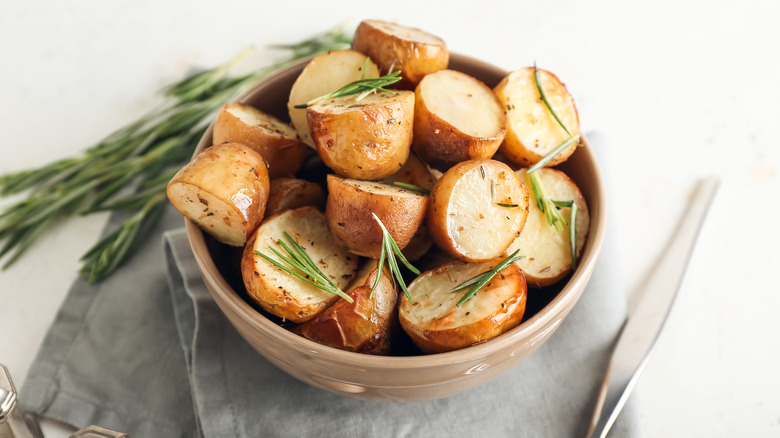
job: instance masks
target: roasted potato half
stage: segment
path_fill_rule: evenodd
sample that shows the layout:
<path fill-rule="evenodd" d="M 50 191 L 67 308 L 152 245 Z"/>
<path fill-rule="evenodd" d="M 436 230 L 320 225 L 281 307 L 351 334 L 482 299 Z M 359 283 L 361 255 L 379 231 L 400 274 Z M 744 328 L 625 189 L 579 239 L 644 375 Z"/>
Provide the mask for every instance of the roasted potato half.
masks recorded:
<path fill-rule="evenodd" d="M 487 261 L 499 256 L 520 233 L 526 220 L 529 198 L 528 192 L 523 182 L 506 164 L 491 160 L 470 160 L 456 165 L 446 172 L 437 182 L 431 192 L 427 217 L 427 223 L 434 241 L 439 248 L 465 261 Z"/>
<path fill-rule="evenodd" d="M 396 85 L 402 88 L 413 89 L 425 75 L 448 68 L 449 54 L 445 42 L 440 38 L 422 30 L 405 26 L 390 22 L 377 20 L 364 20 L 357 28 L 352 45 L 353 49 L 370 56 L 378 65 L 381 71 L 387 73 L 397 70 L 401 71 L 402 81 Z"/>
<path fill-rule="evenodd" d="M 243 144 L 257 151 L 267 163 L 268 167 L 269 178 L 275 178 L 295 175 L 299 170 L 307 152 L 307 147 L 298 140 L 295 130 L 289 125 L 276 118 L 250 106 L 238 104 L 229 104 L 222 107 L 216 118 L 213 130 L 213 140 L 215 144 L 226 142 L 235 142 Z"/>
<path fill-rule="evenodd" d="M 266 216 L 269 217 L 279 212 L 304 206 L 313 206 L 324 211 L 326 200 L 326 196 L 323 189 L 319 184 L 301 179 L 293 178 L 278 178 L 270 180 L 270 192 L 266 206 Z"/>
<path fill-rule="evenodd" d="M 498 149 L 506 134 L 506 117 L 504 109 L 491 89 L 478 80 L 463 73 L 451 70 L 443 70 L 427 76 L 420 82 L 415 91 L 414 136 L 414 150 L 426 162 L 435 167 L 445 170 L 456 163 L 472 159 L 491 158 Z"/>
<path fill-rule="evenodd" d="M 304 104 L 311 100 L 332 92 L 351 82 L 358 80 L 363 76 L 367 58 L 365 54 L 352 50 L 337 50 L 324 53 L 313 58 L 302 71 L 291 88 L 288 104 L 288 111 L 293 125 L 296 130 L 301 141 L 314 148 L 314 143 L 311 137 L 305 108 L 295 108 L 296 105 Z M 379 77 L 379 70 L 373 62 L 369 61 L 365 73 L 365 77 Z"/>
<path fill-rule="evenodd" d="M 570 234 L 568 225 L 559 232 L 548 223 L 546 216 L 536 205 L 535 194 L 531 195 L 528 217 L 522 232 L 506 251 L 506 254 L 510 254 L 519 248 L 526 258 L 515 263 L 524 271 L 529 286 L 542 287 L 556 283 L 565 277 L 572 269 Z M 575 183 L 559 170 L 543 168 L 537 171 L 542 184 L 550 198 L 559 201 L 574 201 L 578 209 L 576 220 L 576 251 L 578 258 L 587 239 L 590 222 L 589 212 L 585 199 Z M 527 187 L 532 187 L 525 168 L 517 171 L 517 175 L 525 181 Z M 570 222 L 571 208 L 561 207 L 560 211 L 567 222 Z"/>
<path fill-rule="evenodd" d="M 378 216 L 401 250 L 408 244 L 417 231 L 425 216 L 428 203 L 428 197 L 419 193 L 394 186 L 374 182 L 340 178 L 334 175 L 327 175 L 328 193 L 326 212 L 329 227 L 336 241 L 356 254 L 376 259 L 380 257 L 383 235 L 381 228 L 371 214 Z"/>
<path fill-rule="evenodd" d="M 535 82 L 533 67 L 527 67 L 510 73 L 496 86 L 494 90 L 503 107 L 507 109 L 507 134 L 500 151 L 509 159 L 524 166 L 532 166 L 554 149 L 570 138 L 547 108 L 541 98 Z M 572 135 L 575 136 L 580 134 L 578 114 L 573 99 L 562 82 L 554 74 L 538 68 L 540 84 L 551 106 Z M 554 166 L 566 160 L 576 149 L 578 142 L 574 141 L 572 145 L 555 157 L 547 166 Z"/>
<path fill-rule="evenodd" d="M 498 273 L 470 299 L 458 307 L 457 303 L 468 291 L 450 292 L 459 284 L 496 266 L 499 260 L 489 262 L 471 263 L 460 261 L 451 262 L 433 270 L 425 272 L 411 283 L 408 288 L 411 298 L 410 302 L 403 293 L 399 300 L 399 319 L 402 327 L 418 347 L 427 352 L 445 352 L 466 347 L 486 341 L 515 327 L 521 322 L 526 306 L 527 287 L 523 274 L 517 266 L 511 265 Z"/>
<path fill-rule="evenodd" d="M 223 143 L 206 149 L 185 166 L 172 178 L 167 187 L 167 197 L 177 210 L 219 241 L 234 246 L 243 246 L 249 236 L 255 229 L 263 217 L 269 192 L 269 179 L 265 163 L 258 153 L 246 146 L 235 143 Z"/>
<path fill-rule="evenodd" d="M 390 271 L 384 266 L 379 282 L 372 296 L 371 291 L 378 273 L 377 260 L 369 260 L 363 267 L 347 292 L 354 302 L 350 303 L 345 300 L 340 300 L 313 319 L 297 328 L 295 332 L 308 339 L 324 345 L 348 351 L 370 354 L 382 354 L 387 352 L 390 346 L 392 324 L 396 321 L 396 303 L 398 294 L 392 281 Z"/>
<path fill-rule="evenodd" d="M 266 219 L 257 229 L 246 246 L 242 257 L 241 268 L 244 284 L 249 295 L 253 299 L 268 312 L 284 319 L 297 323 L 305 322 L 313 318 L 340 299 L 338 296 L 322 290 L 276 267 L 255 253 L 254 249 L 286 265 L 269 249 L 270 245 L 285 255 L 285 250 L 278 244 L 279 240 L 285 240 L 283 233 L 287 232 L 306 252 L 324 274 L 328 276 L 343 291 L 355 276 L 359 266 L 359 258 L 337 244 L 328 230 L 325 215 L 314 207 L 307 206 L 292 210 L 288 210 Z"/>
<path fill-rule="evenodd" d="M 338 174 L 349 178 L 372 180 L 383 178 L 397 172 L 408 159 L 412 140 L 412 126 L 414 119 L 414 94 L 409 91 L 373 93 L 357 102 L 355 95 L 321 101 L 307 108 L 308 122 L 312 138 L 323 162 Z"/>

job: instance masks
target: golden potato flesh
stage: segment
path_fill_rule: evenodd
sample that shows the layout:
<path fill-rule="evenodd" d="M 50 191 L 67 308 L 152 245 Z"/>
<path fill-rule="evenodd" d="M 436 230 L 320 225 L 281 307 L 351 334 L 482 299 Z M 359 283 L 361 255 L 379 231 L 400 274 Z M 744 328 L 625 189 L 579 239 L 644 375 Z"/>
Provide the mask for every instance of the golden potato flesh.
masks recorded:
<path fill-rule="evenodd" d="M 167 187 L 167 196 L 173 206 L 186 217 L 220 241 L 232 246 L 243 246 L 249 236 L 259 224 L 264 214 L 269 191 L 269 181 L 265 163 L 259 154 L 246 146 L 235 143 L 224 143 L 207 148 L 185 166 L 172 178 Z"/>
<path fill-rule="evenodd" d="M 352 45 L 353 49 L 368 55 L 376 62 L 383 73 L 400 70 L 403 80 L 396 85 L 402 88 L 413 89 L 425 75 L 448 68 L 449 54 L 445 43 L 442 39 L 422 30 L 380 20 L 364 20 L 357 28 Z"/>
<path fill-rule="evenodd" d="M 521 179 L 506 164 L 491 160 L 472 160 L 460 163 L 449 170 L 439 179 L 431 192 L 427 217 L 427 223 L 432 236 L 438 247 L 460 259 L 468 261 L 487 261 L 501 255 L 522 230 L 528 211 L 529 194 Z"/>
<path fill-rule="evenodd" d="M 359 80 L 363 76 L 366 63 L 367 55 L 353 50 L 338 50 L 326 52 L 313 58 L 302 71 L 291 88 L 288 104 L 289 115 L 301 141 L 314 148 L 314 143 L 311 137 L 305 108 L 295 108 L 296 105 L 305 104 L 311 100 L 330 93 L 353 81 Z M 379 77 L 379 70 L 373 62 L 369 61 L 365 74 L 366 78 Z"/>
<path fill-rule="evenodd" d="M 322 161 L 335 172 L 344 177 L 366 180 L 380 179 L 397 172 L 407 160 L 411 148 L 414 104 L 414 93 L 407 91 L 374 93 L 358 101 L 354 95 L 333 99 L 323 100 L 307 109 L 308 122 L 312 137 Z"/>
<path fill-rule="evenodd" d="M 377 261 L 370 259 L 364 266 L 347 292 L 354 302 L 350 303 L 345 300 L 340 300 L 313 319 L 297 328 L 295 332 L 308 339 L 321 344 L 348 351 L 370 354 L 382 354 L 387 352 L 390 346 L 392 326 L 396 319 L 396 303 L 398 294 L 392 281 L 390 272 L 385 265 L 379 282 L 372 296 L 371 291 L 378 273 Z"/>
<path fill-rule="evenodd" d="M 338 296 L 320 289 L 294 276 L 275 266 L 254 252 L 256 250 L 281 263 L 285 266 L 290 267 L 269 249 L 269 245 L 286 256 L 288 255 L 278 241 L 286 241 L 283 233 L 287 232 L 305 251 L 324 274 L 326 274 L 342 291 L 349 285 L 359 267 L 359 258 L 337 244 L 328 230 L 324 213 L 313 207 L 302 207 L 297 209 L 284 211 L 267 219 L 260 225 L 247 243 L 242 257 L 241 268 L 244 284 L 249 296 L 253 299 L 265 310 L 283 319 L 298 323 L 310 320 L 339 300 Z"/>
<path fill-rule="evenodd" d="M 551 285 L 564 278 L 572 269 L 570 234 L 568 225 L 559 231 L 548 223 L 546 215 L 537 207 L 534 193 L 530 197 L 529 213 L 522 232 L 506 251 L 507 256 L 519 248 L 526 258 L 515 263 L 524 271 L 529 285 L 539 287 Z M 577 242 L 576 249 L 578 258 L 587 239 L 590 222 L 589 212 L 585 199 L 575 183 L 559 170 L 543 168 L 537 171 L 545 190 L 551 199 L 562 201 L 574 201 L 578 209 L 576 220 Z M 516 172 L 524 181 L 528 187 L 532 187 L 525 168 Z M 571 209 L 562 206 L 559 210 L 566 221 L 570 221 Z"/>
<path fill-rule="evenodd" d="M 334 175 L 328 175 L 328 197 L 326 211 L 329 227 L 336 241 L 356 254 L 373 258 L 379 258 L 382 246 L 383 234 L 381 229 L 372 214 L 376 215 L 382 222 L 399 247 L 403 249 L 410 241 L 417 231 L 425 216 L 428 203 L 428 197 L 417 192 L 407 190 L 400 187 L 373 182 L 341 178 Z"/>
<path fill-rule="evenodd" d="M 414 151 L 428 164 L 445 170 L 456 163 L 472 159 L 490 158 L 498 149 L 505 136 L 506 128 L 506 119 L 505 112 L 492 90 L 476 79 L 465 74 L 450 70 L 443 70 L 426 76 L 415 89 L 414 138 Z"/>
<path fill-rule="evenodd" d="M 266 217 L 269 217 L 279 212 L 304 206 L 314 206 L 321 210 L 325 208 L 326 196 L 320 184 L 296 178 L 279 178 L 270 180 L 270 192 L 266 206 Z"/>
<path fill-rule="evenodd" d="M 511 265 L 498 273 L 470 299 L 458 307 L 457 302 L 467 293 L 468 289 L 452 293 L 452 289 L 468 279 L 492 269 L 500 260 L 487 262 L 471 263 L 459 261 L 452 262 L 430 271 L 425 272 L 409 285 L 410 301 L 402 294 L 399 298 L 399 318 L 402 328 L 424 352 L 444 352 L 466 347 L 486 341 L 515 327 L 521 322 L 526 306 L 527 289 L 523 273 L 515 265 Z"/>
<path fill-rule="evenodd" d="M 508 159 L 525 166 L 532 166 L 557 147 L 569 139 L 568 135 L 554 118 L 541 99 L 534 77 L 534 68 L 528 67 L 510 73 L 495 88 L 495 92 L 502 105 L 507 111 L 507 129 L 506 138 L 500 149 Z M 552 73 L 539 69 L 540 83 L 551 106 L 573 136 L 580 134 L 578 115 L 573 99 L 562 82 Z M 572 145 L 558 155 L 546 166 L 553 166 L 567 160 L 579 143 L 575 141 Z"/>
<path fill-rule="evenodd" d="M 213 131 L 213 140 L 215 144 L 226 142 L 235 142 L 243 144 L 255 150 L 263 157 L 268 167 L 269 178 L 295 175 L 300 168 L 307 152 L 307 147 L 298 140 L 295 130 L 289 125 L 276 118 L 250 106 L 238 104 L 224 105 L 217 116 Z"/>

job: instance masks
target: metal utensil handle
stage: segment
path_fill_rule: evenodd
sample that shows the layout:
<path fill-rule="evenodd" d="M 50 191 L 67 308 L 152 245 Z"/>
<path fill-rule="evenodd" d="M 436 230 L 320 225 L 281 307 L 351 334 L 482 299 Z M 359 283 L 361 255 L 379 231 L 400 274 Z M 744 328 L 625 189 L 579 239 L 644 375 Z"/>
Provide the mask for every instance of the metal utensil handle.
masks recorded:
<path fill-rule="evenodd" d="M 625 404 L 648 360 L 672 307 L 686 270 L 697 239 L 705 218 L 719 185 L 719 178 L 709 177 L 700 182 L 685 216 L 661 257 L 657 262 L 648 280 L 637 293 L 639 298 L 635 308 L 624 326 L 612 356 L 597 403 L 588 437 L 593 436 L 605 437 Z"/>

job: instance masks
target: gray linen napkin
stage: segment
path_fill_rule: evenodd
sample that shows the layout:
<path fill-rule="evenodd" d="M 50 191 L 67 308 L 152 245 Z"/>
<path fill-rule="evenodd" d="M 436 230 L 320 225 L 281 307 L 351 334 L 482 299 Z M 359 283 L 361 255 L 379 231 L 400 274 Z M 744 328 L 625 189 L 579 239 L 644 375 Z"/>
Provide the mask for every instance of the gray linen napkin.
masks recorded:
<path fill-rule="evenodd" d="M 139 254 L 113 276 L 99 285 L 89 285 L 82 279 L 74 284 L 45 340 L 22 389 L 22 408 L 80 427 L 95 424 L 126 432 L 135 437 L 204 436 L 208 437 L 391 436 L 532 436 L 561 437 L 582 436 L 586 430 L 615 338 L 625 316 L 625 298 L 616 266 L 618 260 L 611 231 L 588 288 L 577 305 L 552 337 L 535 354 L 499 378 L 479 388 L 442 400 L 404 404 L 368 402 L 341 397 L 299 382 L 263 359 L 239 336 L 213 302 L 203 284 L 183 229 L 164 234 L 164 251 L 159 251 L 159 239 L 149 239 Z M 632 400 L 613 429 L 611 436 L 637 436 L 637 422 Z M 155 231 L 156 235 L 181 226 L 182 218 L 170 207 Z"/>

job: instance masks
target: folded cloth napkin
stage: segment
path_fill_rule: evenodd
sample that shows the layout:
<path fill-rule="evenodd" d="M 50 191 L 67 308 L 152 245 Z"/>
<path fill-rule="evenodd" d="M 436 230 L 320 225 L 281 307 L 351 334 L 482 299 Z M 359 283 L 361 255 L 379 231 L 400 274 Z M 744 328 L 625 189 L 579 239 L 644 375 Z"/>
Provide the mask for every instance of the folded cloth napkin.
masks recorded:
<path fill-rule="evenodd" d="M 21 391 L 22 408 L 79 427 L 95 424 L 121 431 L 133 437 L 275 437 L 332 436 L 358 437 L 377 436 L 532 436 L 561 437 L 584 436 L 613 345 L 625 316 L 625 298 L 616 266 L 618 259 L 614 246 L 614 233 L 610 232 L 589 285 L 577 305 L 546 344 L 533 355 L 497 379 L 478 388 L 441 400 L 403 404 L 360 401 L 338 396 L 300 382 L 281 371 L 254 351 L 235 331 L 208 294 L 181 226 L 181 216 L 170 207 L 149 239 L 134 258 L 107 280 L 91 286 L 82 278 L 74 284 L 47 335 Z M 610 436 L 637 436 L 637 423 L 633 397 L 619 418 Z M 107 229 L 124 219 L 115 214 Z M 158 246 L 163 233 L 164 251 Z"/>

